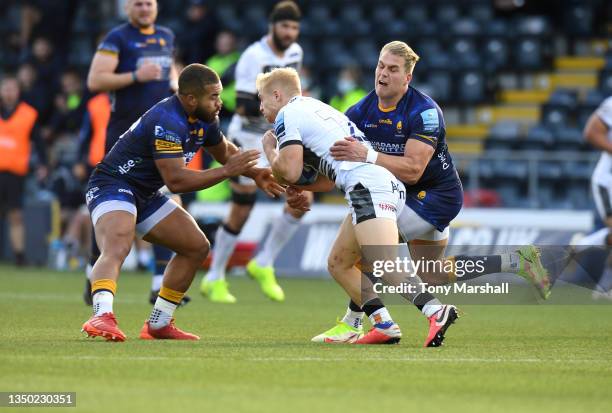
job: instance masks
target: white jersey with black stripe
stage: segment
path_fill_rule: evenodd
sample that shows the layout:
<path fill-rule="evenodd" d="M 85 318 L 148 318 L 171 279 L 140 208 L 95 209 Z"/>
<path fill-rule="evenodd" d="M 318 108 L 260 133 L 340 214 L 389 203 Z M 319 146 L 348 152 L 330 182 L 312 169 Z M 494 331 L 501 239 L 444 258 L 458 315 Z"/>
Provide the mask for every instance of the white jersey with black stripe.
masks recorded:
<path fill-rule="evenodd" d="M 335 142 L 343 139 L 348 136 L 353 136 L 369 147 L 368 143 L 363 141 L 364 135 L 345 115 L 332 107 L 314 98 L 299 96 L 295 96 L 278 113 L 275 122 L 274 127 L 278 142 L 279 150 L 289 145 L 296 144 L 302 145 L 304 150 L 304 166 L 326 176 L 340 188 L 344 188 L 343 177 L 347 174 L 341 174 L 340 172 L 354 169 L 367 164 L 360 162 L 336 161 L 329 152 Z"/>
<path fill-rule="evenodd" d="M 612 185 L 612 155 L 605 151 L 603 151 L 593 174 L 593 180 L 605 185 Z M 612 142 L 612 96 L 604 100 L 598 108 L 595 113 L 608 129 L 608 140 Z"/>
<path fill-rule="evenodd" d="M 300 45 L 296 43 L 291 44 L 284 52 L 282 56 L 276 55 L 267 42 L 267 34 L 258 41 L 251 44 L 243 53 L 237 63 L 235 71 L 236 86 L 236 93 L 240 92 L 257 95 L 256 82 L 257 75 L 261 73 L 266 73 L 276 68 L 289 67 L 293 68 L 299 71 L 302 65 L 303 55 L 303 51 Z M 241 128 L 248 131 L 262 133 L 269 129 L 269 125 L 262 116 L 241 116 L 236 114 L 231 121 L 239 124 Z"/>

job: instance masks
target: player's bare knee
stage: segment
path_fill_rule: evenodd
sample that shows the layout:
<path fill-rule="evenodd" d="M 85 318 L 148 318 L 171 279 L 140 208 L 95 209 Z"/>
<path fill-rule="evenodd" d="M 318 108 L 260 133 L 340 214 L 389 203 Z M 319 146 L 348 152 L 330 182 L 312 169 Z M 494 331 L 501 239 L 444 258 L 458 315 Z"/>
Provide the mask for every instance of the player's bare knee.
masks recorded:
<path fill-rule="evenodd" d="M 201 236 L 196 238 L 193 242 L 191 242 L 187 250 L 182 252 L 182 255 L 184 255 L 195 261 L 200 262 L 204 261 L 207 258 L 210 251 L 210 243 L 204 234 L 201 234 Z"/>
<path fill-rule="evenodd" d="M 123 262 L 129 253 L 132 245 L 131 242 L 121 242 L 121 240 L 106 240 L 101 251 L 101 255 L 108 259 L 115 261 Z"/>
<path fill-rule="evenodd" d="M 335 253 L 333 250 L 328 257 L 327 268 L 328 266 L 328 272 L 333 276 L 344 271 L 348 270 L 353 267 L 347 263 L 342 257 L 340 253 Z"/>

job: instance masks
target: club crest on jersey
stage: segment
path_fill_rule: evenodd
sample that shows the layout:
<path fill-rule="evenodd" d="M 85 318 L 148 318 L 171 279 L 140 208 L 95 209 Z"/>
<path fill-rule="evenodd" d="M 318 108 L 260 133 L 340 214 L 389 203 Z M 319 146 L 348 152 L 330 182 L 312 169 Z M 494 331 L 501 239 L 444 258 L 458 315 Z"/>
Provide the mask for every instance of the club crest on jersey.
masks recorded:
<path fill-rule="evenodd" d="M 396 125 L 396 129 L 397 133 L 400 133 L 402 129 L 403 125 L 401 119 Z"/>
<path fill-rule="evenodd" d="M 417 195 L 417 197 L 419 200 L 423 200 L 426 196 L 426 191 L 420 191 Z"/>

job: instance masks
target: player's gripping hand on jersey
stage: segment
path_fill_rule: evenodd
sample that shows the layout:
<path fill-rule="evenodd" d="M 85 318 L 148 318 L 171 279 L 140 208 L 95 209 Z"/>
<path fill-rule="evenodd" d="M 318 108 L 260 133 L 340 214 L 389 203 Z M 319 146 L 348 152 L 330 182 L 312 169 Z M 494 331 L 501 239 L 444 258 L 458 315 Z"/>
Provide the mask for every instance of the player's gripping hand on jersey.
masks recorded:
<path fill-rule="evenodd" d="M 343 140 L 337 141 L 330 149 L 330 153 L 336 160 L 343 161 L 347 161 L 366 162 L 367 160 L 368 148 L 362 144 L 360 144 L 354 137 L 347 137 Z"/>

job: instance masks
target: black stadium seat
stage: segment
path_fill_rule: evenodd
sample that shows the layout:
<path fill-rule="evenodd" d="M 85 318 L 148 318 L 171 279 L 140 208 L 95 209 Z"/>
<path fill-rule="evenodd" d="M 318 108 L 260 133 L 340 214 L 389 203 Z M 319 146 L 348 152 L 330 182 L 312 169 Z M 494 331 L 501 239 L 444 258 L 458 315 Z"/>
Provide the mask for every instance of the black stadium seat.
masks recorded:
<path fill-rule="evenodd" d="M 457 87 L 457 99 L 463 103 L 477 103 L 483 101 L 485 94 L 485 81 L 484 76 L 481 72 L 475 71 L 469 71 L 460 75 Z"/>

